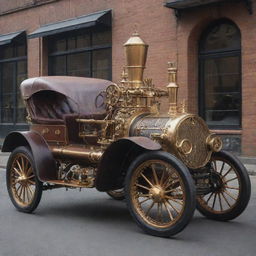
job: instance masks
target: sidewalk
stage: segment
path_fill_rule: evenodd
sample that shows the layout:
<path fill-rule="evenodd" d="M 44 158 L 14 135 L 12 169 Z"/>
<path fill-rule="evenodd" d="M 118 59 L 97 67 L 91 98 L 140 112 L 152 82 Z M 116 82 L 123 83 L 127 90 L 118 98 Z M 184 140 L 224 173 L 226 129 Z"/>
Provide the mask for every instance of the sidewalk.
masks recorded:
<path fill-rule="evenodd" d="M 247 169 L 249 174 L 255 176 L 256 176 L 256 158 L 248 157 L 239 157 L 240 159 L 243 163 Z M 4 153 L 0 152 L 0 170 L 3 169 L 1 170 L 5 169 L 7 161 L 8 161 L 9 153 Z"/>

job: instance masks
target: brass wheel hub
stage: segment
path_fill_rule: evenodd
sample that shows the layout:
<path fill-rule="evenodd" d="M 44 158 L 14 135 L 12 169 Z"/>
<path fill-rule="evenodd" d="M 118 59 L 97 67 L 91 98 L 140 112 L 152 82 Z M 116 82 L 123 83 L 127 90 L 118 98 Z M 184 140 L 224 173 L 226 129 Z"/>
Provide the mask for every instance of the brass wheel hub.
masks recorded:
<path fill-rule="evenodd" d="M 24 175 L 21 176 L 17 178 L 17 182 L 23 185 L 24 186 L 26 186 L 28 182 L 26 181 L 28 181 L 28 177 L 27 177 Z"/>
<path fill-rule="evenodd" d="M 165 191 L 159 186 L 154 186 L 154 187 L 150 189 L 149 194 L 151 199 L 156 203 L 163 203 L 165 200 Z"/>

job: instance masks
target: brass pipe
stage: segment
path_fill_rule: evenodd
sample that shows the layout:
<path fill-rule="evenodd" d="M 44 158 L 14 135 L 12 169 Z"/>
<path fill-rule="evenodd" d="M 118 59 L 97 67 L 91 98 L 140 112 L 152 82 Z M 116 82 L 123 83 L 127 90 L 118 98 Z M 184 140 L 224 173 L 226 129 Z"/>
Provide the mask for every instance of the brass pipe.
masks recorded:
<path fill-rule="evenodd" d="M 176 68 L 174 63 L 170 62 L 168 64 L 168 79 L 169 85 L 168 83 L 167 87 L 169 98 L 169 109 L 168 114 L 172 115 L 170 116 L 176 115 L 177 111 L 177 106 L 178 88 L 179 88 L 177 84 L 177 68 Z"/>
<path fill-rule="evenodd" d="M 51 152 L 52 150 L 53 155 L 61 157 L 65 157 L 78 158 L 90 161 L 90 162 L 95 163 L 99 162 L 103 154 L 103 151 L 98 151 L 92 150 L 85 148 L 66 147 L 65 147 L 51 147 Z"/>

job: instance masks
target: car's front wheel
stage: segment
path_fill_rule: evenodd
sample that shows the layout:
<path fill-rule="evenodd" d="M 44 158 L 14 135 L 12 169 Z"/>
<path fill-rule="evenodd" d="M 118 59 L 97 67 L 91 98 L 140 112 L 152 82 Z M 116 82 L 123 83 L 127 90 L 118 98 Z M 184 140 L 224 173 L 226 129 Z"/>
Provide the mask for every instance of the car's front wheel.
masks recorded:
<path fill-rule="evenodd" d="M 21 146 L 15 149 L 11 154 L 7 163 L 6 178 L 7 189 L 11 200 L 14 206 L 20 211 L 28 213 L 34 211 L 37 207 L 41 199 L 43 186 L 36 176 L 35 170 L 35 166 L 32 154 L 29 148 Z"/>
<path fill-rule="evenodd" d="M 195 208 L 195 189 L 193 180 L 186 166 L 173 156 L 165 152 L 157 151 L 145 153 L 134 160 L 129 169 L 126 177 L 125 188 L 126 198 L 129 210 L 136 222 L 143 230 L 152 235 L 166 237 L 172 236 L 180 232 L 186 227 L 193 215 Z"/>

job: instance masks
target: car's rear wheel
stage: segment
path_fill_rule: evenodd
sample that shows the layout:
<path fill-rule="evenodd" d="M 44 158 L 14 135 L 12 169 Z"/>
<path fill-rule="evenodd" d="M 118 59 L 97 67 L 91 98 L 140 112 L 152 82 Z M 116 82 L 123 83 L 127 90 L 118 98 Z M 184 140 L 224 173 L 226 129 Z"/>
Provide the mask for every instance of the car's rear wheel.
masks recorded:
<path fill-rule="evenodd" d="M 124 188 L 122 188 L 120 189 L 107 191 L 107 194 L 112 198 L 116 200 L 123 200 L 125 199 L 125 195 Z"/>
<path fill-rule="evenodd" d="M 245 209 L 249 201 L 251 192 L 251 186 L 249 177 L 247 171 L 241 162 L 236 157 L 229 153 L 224 151 L 222 151 L 213 154 L 210 162 L 212 170 L 211 175 L 210 182 L 212 186 L 212 191 L 205 195 L 197 197 L 197 208 L 201 214 L 209 218 L 222 221 L 225 221 L 233 219 L 240 215 Z"/>
<path fill-rule="evenodd" d="M 186 166 L 173 156 L 165 152 L 155 151 L 153 152 L 148 152 L 138 157 L 131 165 L 128 171 L 125 184 L 125 189 L 127 204 L 130 212 L 136 222 L 143 230 L 152 235 L 166 237 L 172 236 L 180 232 L 186 227 L 193 215 L 195 207 L 195 189 L 193 180 Z"/>
<path fill-rule="evenodd" d="M 29 148 L 21 146 L 17 148 L 12 152 L 10 156 L 7 164 L 6 177 L 7 189 L 11 200 L 13 204 L 18 210 L 23 212 L 30 213 L 34 211 L 37 207 L 41 199 L 43 186 L 36 176 L 35 169 L 33 157 Z"/>

